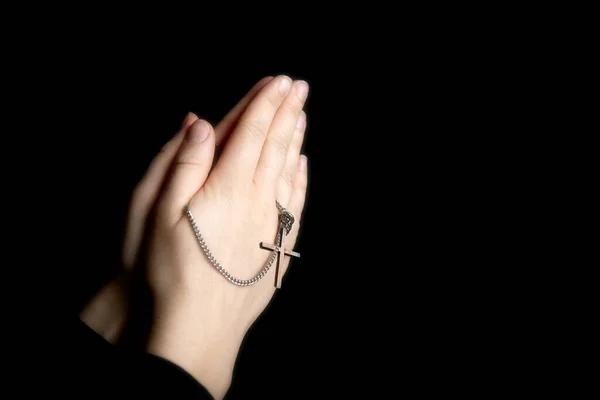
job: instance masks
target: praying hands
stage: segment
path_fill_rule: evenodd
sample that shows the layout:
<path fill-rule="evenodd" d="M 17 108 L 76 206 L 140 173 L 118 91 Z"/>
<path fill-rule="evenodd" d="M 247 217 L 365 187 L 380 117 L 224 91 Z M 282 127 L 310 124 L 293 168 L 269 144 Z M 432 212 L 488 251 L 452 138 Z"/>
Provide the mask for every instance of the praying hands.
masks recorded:
<path fill-rule="evenodd" d="M 153 315 L 146 345 L 147 351 L 177 364 L 193 376 L 216 398 L 222 398 L 228 390 L 240 345 L 249 328 L 267 306 L 287 269 L 290 256 L 300 256 L 293 250 L 297 237 L 307 190 L 307 158 L 300 154 L 306 125 L 306 114 L 302 111 L 308 92 L 307 82 L 292 80 L 285 76 L 262 79 L 225 117 L 216 127 L 189 113 L 180 130 L 155 158 L 133 193 L 123 245 L 123 274 L 101 290 L 81 314 L 81 319 L 110 341 L 117 342 L 130 315 L 128 278 L 135 269 L 142 269 L 153 298 Z M 223 148 L 215 164 L 215 145 Z"/>

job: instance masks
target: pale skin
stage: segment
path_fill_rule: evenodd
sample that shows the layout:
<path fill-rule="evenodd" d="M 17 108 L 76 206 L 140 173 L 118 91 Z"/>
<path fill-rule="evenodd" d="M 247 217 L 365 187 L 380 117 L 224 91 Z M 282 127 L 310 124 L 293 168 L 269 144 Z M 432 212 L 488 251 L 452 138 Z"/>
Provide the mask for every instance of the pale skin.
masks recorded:
<path fill-rule="evenodd" d="M 187 113 L 178 132 L 161 150 L 151 163 L 148 169 L 141 180 L 136 186 L 131 197 L 121 255 L 123 269 L 118 277 L 112 280 L 95 295 L 82 310 L 80 317 L 84 322 L 111 343 L 117 343 L 121 336 L 130 311 L 128 298 L 129 292 L 129 284 L 128 279 L 139 258 L 141 245 L 146 227 L 150 224 L 149 217 L 151 211 L 156 204 L 161 188 L 165 183 L 169 170 L 182 143 L 187 130 L 198 118 L 194 113 Z M 226 115 L 214 128 L 216 144 L 222 146 L 231 134 L 240 117 L 257 94 L 273 77 L 267 77 L 260 80 Z"/>
<path fill-rule="evenodd" d="M 302 110 L 309 87 L 304 81 L 293 82 L 288 76 L 262 79 L 215 129 L 195 116 L 188 116 L 181 130 L 155 159 L 134 193 L 130 211 L 123 256 L 125 267 L 130 269 L 136 262 L 146 226 L 152 226 L 148 234 L 147 276 L 155 302 L 154 316 L 147 351 L 176 363 L 198 379 L 215 398 L 222 398 L 228 390 L 239 347 L 247 331 L 268 304 L 275 291 L 272 271 L 251 287 L 238 287 L 227 281 L 210 263 L 200 249 L 183 209 L 188 203 L 207 244 L 220 263 L 233 275 L 242 279 L 252 278 L 264 265 L 271 253 L 259 248 L 260 241 L 274 243 L 278 222 L 276 199 L 295 216 L 296 221 L 285 242 L 286 249 L 292 249 L 296 240 L 306 194 L 307 180 L 306 158 L 300 154 L 307 118 Z M 117 282 L 104 291 L 104 301 L 93 302 L 82 314 L 82 319 L 106 337 L 116 339 L 123 321 L 98 321 L 99 310 L 127 306 L 119 297 L 122 292 Z M 228 140 L 219 160 L 211 171 L 216 142 Z M 282 265 L 285 273 L 289 259 Z M 148 214 L 154 206 L 156 213 Z"/>

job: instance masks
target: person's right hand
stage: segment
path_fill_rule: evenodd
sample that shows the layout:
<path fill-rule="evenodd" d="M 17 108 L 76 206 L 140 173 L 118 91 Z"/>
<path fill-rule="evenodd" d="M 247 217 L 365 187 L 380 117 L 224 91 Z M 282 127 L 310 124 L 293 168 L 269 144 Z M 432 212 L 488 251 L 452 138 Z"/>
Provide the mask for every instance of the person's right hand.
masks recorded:
<path fill-rule="evenodd" d="M 215 268 L 203 251 L 184 210 L 188 205 L 209 250 L 222 267 L 235 277 L 246 280 L 256 276 L 272 256 L 271 252 L 260 248 L 259 242 L 274 243 L 279 225 L 279 215 L 276 200 L 293 214 L 296 220 L 285 242 L 285 249 L 293 249 L 301 219 L 307 187 L 307 159 L 300 155 L 306 122 L 303 106 L 308 92 L 308 85 L 302 81 L 293 82 L 289 77 L 279 76 L 266 84 L 255 97 L 240 118 L 215 167 L 211 170 L 216 140 L 214 131 L 206 121 L 197 120 L 190 126 L 175 158 L 173 169 L 158 200 L 154 224 L 151 229 L 146 257 L 148 281 L 152 289 L 155 303 L 153 327 L 148 346 L 150 352 L 174 362 L 192 374 L 217 398 L 224 396 L 229 385 L 239 347 L 248 329 L 263 311 L 274 294 L 274 268 L 254 285 L 242 287 L 234 285 Z"/>
<path fill-rule="evenodd" d="M 122 258 L 122 268 L 117 277 L 104 286 L 88 303 L 81 313 L 80 318 L 84 322 L 107 340 L 114 343 L 118 342 L 130 312 L 129 295 L 129 277 L 138 260 L 144 233 L 149 223 L 149 216 L 156 203 L 161 188 L 165 183 L 169 170 L 182 143 L 187 129 L 199 118 L 191 112 L 186 115 L 178 132 L 161 150 L 152 161 L 146 172 L 133 191 L 130 202 L 121 254 Z M 256 83 L 250 90 L 224 117 L 215 128 L 215 141 L 218 145 L 223 146 L 241 116 L 256 94 L 273 78 L 265 77 Z"/>

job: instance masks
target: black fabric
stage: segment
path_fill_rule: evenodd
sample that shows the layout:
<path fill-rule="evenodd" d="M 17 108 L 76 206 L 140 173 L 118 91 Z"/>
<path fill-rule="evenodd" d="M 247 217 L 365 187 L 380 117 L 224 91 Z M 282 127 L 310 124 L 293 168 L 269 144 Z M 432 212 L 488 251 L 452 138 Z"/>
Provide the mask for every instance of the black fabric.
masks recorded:
<path fill-rule="evenodd" d="M 197 399 L 213 399 L 209 392 L 194 378 L 180 367 L 169 361 L 147 353 L 130 350 L 125 347 L 112 345 L 77 318 L 71 327 L 72 347 L 73 352 L 72 375 L 65 380 L 71 389 L 82 398 L 91 396 L 104 395 L 116 396 L 133 395 L 137 398 L 144 396 L 175 398 L 182 399 L 190 398 Z"/>

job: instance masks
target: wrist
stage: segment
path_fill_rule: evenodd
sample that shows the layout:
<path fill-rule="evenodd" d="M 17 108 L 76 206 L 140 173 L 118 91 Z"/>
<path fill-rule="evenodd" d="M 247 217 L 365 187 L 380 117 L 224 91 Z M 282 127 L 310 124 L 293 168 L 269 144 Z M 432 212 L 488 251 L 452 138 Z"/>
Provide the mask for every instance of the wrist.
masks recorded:
<path fill-rule="evenodd" d="M 185 370 L 203 385 L 215 399 L 223 398 L 229 389 L 233 375 L 233 371 L 243 336 L 233 331 L 224 329 L 224 323 L 219 326 L 208 323 L 209 319 L 204 319 L 197 314 L 197 310 L 177 304 L 177 306 L 165 307 L 157 307 L 153 324 L 147 347 L 148 352 L 172 362 Z"/>

